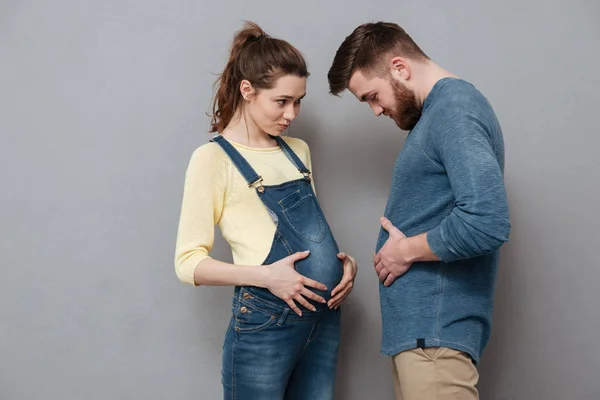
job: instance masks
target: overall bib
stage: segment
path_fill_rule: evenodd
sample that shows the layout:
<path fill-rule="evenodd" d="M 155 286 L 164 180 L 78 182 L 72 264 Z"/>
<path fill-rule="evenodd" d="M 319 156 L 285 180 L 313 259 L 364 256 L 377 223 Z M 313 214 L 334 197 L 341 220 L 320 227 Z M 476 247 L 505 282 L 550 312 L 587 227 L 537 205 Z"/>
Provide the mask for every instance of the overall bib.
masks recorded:
<path fill-rule="evenodd" d="M 340 328 L 340 312 L 329 310 L 327 305 L 307 299 L 317 310 L 313 312 L 298 304 L 303 313 L 301 317 L 294 313 L 285 302 L 264 288 L 245 286 L 234 289 L 232 316 L 223 344 L 222 380 L 225 400 L 332 400 L 333 396 Z M 221 146 L 251 188 L 255 189 L 277 226 L 270 251 L 262 265 L 272 264 L 296 252 L 310 250 L 310 256 L 294 264 L 298 273 L 326 285 L 327 291 L 308 288 L 329 301 L 331 291 L 341 280 L 343 273 L 342 261 L 337 258 L 339 250 L 311 186 L 310 172 L 282 138 L 273 136 L 286 156 L 304 177 L 277 185 L 267 186 L 262 185 L 262 179 L 236 149 L 223 137 L 219 135 L 210 140 Z"/>

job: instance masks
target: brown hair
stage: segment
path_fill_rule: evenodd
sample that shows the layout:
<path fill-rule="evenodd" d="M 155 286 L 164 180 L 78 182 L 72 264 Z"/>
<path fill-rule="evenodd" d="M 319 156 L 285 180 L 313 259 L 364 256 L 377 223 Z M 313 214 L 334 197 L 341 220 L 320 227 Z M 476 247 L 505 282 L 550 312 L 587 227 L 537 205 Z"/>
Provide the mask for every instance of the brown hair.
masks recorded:
<path fill-rule="evenodd" d="M 215 93 L 212 107 L 211 132 L 221 133 L 230 122 L 241 102 L 240 84 L 242 80 L 248 80 L 256 90 L 272 88 L 279 77 L 286 75 L 295 75 L 299 77 L 309 77 L 306 63 L 301 53 L 294 47 L 286 41 L 268 36 L 257 24 L 250 22 L 245 22 L 244 28 L 236 33 L 230 51 L 229 59 L 223 71 L 215 83 Z"/>
<path fill-rule="evenodd" d="M 383 22 L 361 24 L 346 38 L 337 51 L 328 74 L 328 78 L 331 94 L 337 95 L 348 87 L 349 80 L 355 71 L 360 70 L 368 74 L 375 72 L 387 73 L 387 69 L 382 69 L 382 59 L 391 53 L 395 55 L 418 60 L 428 60 L 427 56 L 404 30 L 398 24 Z"/>

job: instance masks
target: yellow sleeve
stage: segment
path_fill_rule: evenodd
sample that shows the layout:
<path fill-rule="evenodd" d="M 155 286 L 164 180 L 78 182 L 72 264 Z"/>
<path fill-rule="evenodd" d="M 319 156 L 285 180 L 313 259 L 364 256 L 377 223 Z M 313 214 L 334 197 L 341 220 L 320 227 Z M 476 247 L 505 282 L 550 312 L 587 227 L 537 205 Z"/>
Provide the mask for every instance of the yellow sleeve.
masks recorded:
<path fill-rule="evenodd" d="M 192 155 L 186 171 L 184 185 L 182 204 L 177 235 L 175 254 L 175 269 L 178 279 L 185 283 L 194 285 L 194 271 L 199 262 L 209 257 L 214 241 L 214 228 L 219 221 L 223 211 L 226 195 L 228 162 L 226 157 L 217 144 L 210 143 L 198 148 Z"/>

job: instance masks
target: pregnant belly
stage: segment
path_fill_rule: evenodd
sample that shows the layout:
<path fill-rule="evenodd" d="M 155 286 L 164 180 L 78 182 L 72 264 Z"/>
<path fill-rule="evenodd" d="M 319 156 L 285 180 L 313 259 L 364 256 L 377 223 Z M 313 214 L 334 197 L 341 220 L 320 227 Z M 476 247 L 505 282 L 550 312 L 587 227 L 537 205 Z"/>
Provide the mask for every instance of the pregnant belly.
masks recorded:
<path fill-rule="evenodd" d="M 342 278 L 343 274 L 343 266 L 342 262 L 337 256 L 338 251 L 337 248 L 327 248 L 315 246 L 308 257 L 300 261 L 296 262 L 296 271 L 302 275 L 325 285 L 328 289 L 323 291 L 316 289 L 308 288 L 326 299 L 326 301 L 330 299 L 331 291 L 338 285 Z"/>

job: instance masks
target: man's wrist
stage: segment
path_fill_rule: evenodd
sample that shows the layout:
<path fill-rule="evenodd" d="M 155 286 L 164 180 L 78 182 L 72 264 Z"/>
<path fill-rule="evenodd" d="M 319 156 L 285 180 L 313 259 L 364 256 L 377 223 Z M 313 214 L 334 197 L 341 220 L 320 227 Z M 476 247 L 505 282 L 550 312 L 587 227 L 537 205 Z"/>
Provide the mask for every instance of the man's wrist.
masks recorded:
<path fill-rule="evenodd" d="M 399 244 L 402 256 L 402 261 L 406 264 L 410 264 L 416 261 L 417 255 L 415 249 L 415 237 L 407 237 L 407 238 L 400 240 Z"/>
<path fill-rule="evenodd" d="M 403 251 L 405 262 L 410 263 L 421 261 L 438 261 L 439 259 L 432 251 L 427 241 L 427 233 L 423 233 L 418 235 L 406 238 L 404 241 L 404 246 Z"/>

